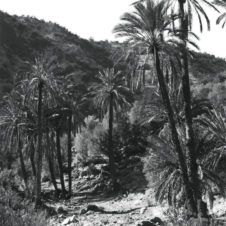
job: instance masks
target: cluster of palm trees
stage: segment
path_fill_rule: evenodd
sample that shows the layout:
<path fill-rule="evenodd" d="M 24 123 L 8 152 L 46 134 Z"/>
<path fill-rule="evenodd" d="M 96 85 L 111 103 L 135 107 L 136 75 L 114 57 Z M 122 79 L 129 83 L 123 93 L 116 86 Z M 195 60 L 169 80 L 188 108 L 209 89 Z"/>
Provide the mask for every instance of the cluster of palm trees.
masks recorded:
<path fill-rule="evenodd" d="M 72 134 L 75 134 L 84 124 L 86 106 L 92 99 L 100 111 L 101 119 L 106 112 L 109 116 L 108 153 L 110 170 L 112 177 L 113 187 L 116 188 L 117 182 L 116 183 L 115 166 L 112 139 L 113 124 L 116 113 L 125 109 L 131 105 L 133 98 L 132 94 L 129 89 L 125 85 L 124 77 L 121 72 L 112 68 L 100 71 L 96 77 L 97 82 L 91 86 L 88 95 L 82 97 L 75 92 L 76 86 L 69 76 L 59 78 L 55 74 L 57 64 L 55 60 L 44 55 L 36 60 L 30 71 L 26 74 L 26 78 L 18 82 L 10 93 L 5 98 L 1 105 L 0 122 L 1 131 L 5 135 L 4 139 L 7 150 L 8 156 L 12 156 L 14 147 L 17 148 L 22 173 L 25 185 L 29 194 L 28 175 L 28 170 L 26 170 L 25 158 L 30 159 L 30 164 L 35 182 L 35 207 L 41 206 L 41 185 L 43 158 L 44 156 L 47 162 L 52 183 L 58 195 L 60 191 L 57 185 L 56 176 L 56 165 L 58 165 L 58 169 L 61 187 L 61 192 L 64 197 L 72 195 Z M 68 193 L 66 189 L 64 175 L 64 168 L 62 159 L 61 134 L 67 134 L 67 155 Z M 9 169 L 11 166 L 12 158 L 8 158 L 9 162 Z"/>
<path fill-rule="evenodd" d="M 68 141 L 67 147 L 68 167 L 68 194 L 71 195 L 72 189 L 72 177 L 71 173 L 72 155 L 72 139 L 71 135 L 73 131 L 76 132 L 83 119 L 79 109 L 81 105 L 81 101 L 76 97 L 72 98 L 67 88 L 67 94 L 64 88 L 70 84 L 65 78 L 63 82 L 55 76 L 54 71 L 56 68 L 56 63 L 54 59 L 43 56 L 36 60 L 29 73 L 27 73 L 25 78 L 18 82 L 13 89 L 4 99 L 1 105 L 1 111 L 0 124 L 4 138 L 7 155 L 12 157 L 8 159 L 8 168 L 11 168 L 11 163 L 14 148 L 17 149 L 24 181 L 26 187 L 29 193 L 28 178 L 28 171 L 26 169 L 25 159 L 28 155 L 35 182 L 35 203 L 37 207 L 41 205 L 41 184 L 43 155 L 45 155 L 47 161 L 52 183 L 56 191 L 59 192 L 56 180 L 56 166 L 55 159 L 57 156 L 57 162 L 59 170 L 62 194 L 66 196 L 66 190 L 64 180 L 64 175 L 60 139 L 62 134 L 66 132 Z"/>
<path fill-rule="evenodd" d="M 134 3 L 134 7 L 135 11 L 131 13 L 126 13 L 121 17 L 122 23 L 116 26 L 114 30 L 118 37 L 126 37 L 130 48 L 141 48 L 144 55 L 151 55 L 154 59 L 154 64 L 158 81 L 159 88 L 168 117 L 172 139 L 178 158 L 179 167 L 181 171 L 187 202 L 187 207 L 191 215 L 197 216 L 200 211 L 202 200 L 201 187 L 198 172 L 196 145 L 193 127 L 193 121 L 191 103 L 191 96 L 189 74 L 189 60 L 190 56 L 189 45 L 197 48 L 197 46 L 191 38 L 198 38 L 192 31 L 193 17 L 195 13 L 200 24 L 200 30 L 203 31 L 203 19 L 206 21 L 208 29 L 210 29 L 210 21 L 205 11 L 204 5 L 210 7 L 214 10 L 219 12 L 216 5 L 206 0 L 199 1 L 195 0 L 175 0 L 163 1 L 141 0 Z M 175 71 L 180 75 L 180 81 L 183 100 L 183 115 L 184 113 L 183 123 L 185 139 L 185 153 L 183 150 L 181 139 L 178 129 L 179 123 L 176 116 L 176 113 L 169 95 L 169 88 L 166 80 L 171 71 L 170 76 L 176 76 Z M 218 23 L 225 18 L 225 13 L 218 18 Z M 225 5 L 225 1 L 216 1 L 217 4 Z M 164 62 L 168 59 L 168 65 Z"/>

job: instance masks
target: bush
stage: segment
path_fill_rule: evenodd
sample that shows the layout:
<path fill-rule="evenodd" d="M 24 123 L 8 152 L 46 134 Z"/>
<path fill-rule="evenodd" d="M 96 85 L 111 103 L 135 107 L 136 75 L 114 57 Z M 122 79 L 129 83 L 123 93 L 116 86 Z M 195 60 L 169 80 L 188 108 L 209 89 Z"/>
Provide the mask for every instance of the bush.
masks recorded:
<path fill-rule="evenodd" d="M 223 221 L 211 218 L 193 218 L 187 219 L 186 215 L 186 209 L 182 207 L 183 208 L 176 208 L 170 207 L 163 213 L 165 214 L 167 219 L 167 224 L 166 222 L 165 226 L 202 226 L 206 225 L 211 226 L 222 226 L 226 224 Z"/>
<path fill-rule="evenodd" d="M 23 197 L 21 194 L 23 194 L 19 189 L 20 183 L 20 179 L 10 170 L 5 170 L 0 173 L 0 225 L 9 226 L 46 226 L 47 224 L 45 214 L 44 212 L 37 212 L 31 207 L 32 203 Z"/>

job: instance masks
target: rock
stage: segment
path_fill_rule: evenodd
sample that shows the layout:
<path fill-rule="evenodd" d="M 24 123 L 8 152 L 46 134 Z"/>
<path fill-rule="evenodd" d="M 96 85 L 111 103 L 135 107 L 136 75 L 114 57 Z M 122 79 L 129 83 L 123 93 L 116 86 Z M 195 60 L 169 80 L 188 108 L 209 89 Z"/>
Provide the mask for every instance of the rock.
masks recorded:
<path fill-rule="evenodd" d="M 144 214 L 144 212 L 145 212 L 147 208 L 145 207 L 144 207 L 140 209 L 140 214 Z"/>
<path fill-rule="evenodd" d="M 155 225 L 163 225 L 163 221 L 158 217 L 154 217 L 156 218 L 151 219 L 151 222 L 155 223 Z"/>
<path fill-rule="evenodd" d="M 143 221 L 136 226 L 162 226 L 163 224 L 163 223 L 161 219 L 157 217 L 154 218 L 149 221 Z"/>
<path fill-rule="evenodd" d="M 87 211 L 87 210 L 83 208 L 84 209 L 81 209 L 79 214 L 81 215 L 86 213 Z"/>
<path fill-rule="evenodd" d="M 89 204 L 87 207 L 87 211 L 101 212 L 105 209 L 102 207 L 97 207 L 99 206 Z"/>
<path fill-rule="evenodd" d="M 50 180 L 49 176 L 48 175 L 44 175 L 42 178 L 42 182 L 49 182 Z"/>
<path fill-rule="evenodd" d="M 64 207 L 60 206 L 57 208 L 57 213 L 60 214 L 67 214 L 67 211 L 62 208 Z"/>
<path fill-rule="evenodd" d="M 77 220 L 75 215 L 72 216 L 67 218 L 62 222 L 62 225 L 67 225 L 73 223 L 78 223 L 78 220 Z"/>
<path fill-rule="evenodd" d="M 136 226 L 156 226 L 156 224 L 151 222 L 152 221 L 143 221 Z"/>

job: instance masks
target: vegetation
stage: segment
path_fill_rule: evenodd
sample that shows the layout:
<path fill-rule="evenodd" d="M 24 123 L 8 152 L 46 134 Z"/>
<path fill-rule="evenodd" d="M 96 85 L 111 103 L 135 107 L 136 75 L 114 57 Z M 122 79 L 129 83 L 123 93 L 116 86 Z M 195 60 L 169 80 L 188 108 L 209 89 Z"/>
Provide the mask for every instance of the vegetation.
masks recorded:
<path fill-rule="evenodd" d="M 192 31 L 192 20 L 197 20 L 203 30 L 203 18 L 210 30 L 210 21 L 203 5 L 219 12 L 218 5 L 225 7 L 225 2 L 220 0 L 213 3 L 203 0 L 202 4 L 194 0 L 157 1 L 151 0 L 140 0 L 131 5 L 135 11 L 123 14 L 120 23 L 113 29 L 116 36 L 126 38 L 123 43 L 97 42 L 84 40 L 57 25 L 32 18 L 22 17 L 12 17 L 4 13 L 0 13 L 1 20 L 0 27 L 4 34 L 0 41 L 5 44 L 0 47 L 2 58 L 0 62 L 0 72 L 2 76 L 0 112 L 0 132 L 1 136 L 0 151 L 2 157 L 0 161 L 0 225 L 46 225 L 46 218 L 63 210 L 54 211 L 49 200 L 71 199 L 72 203 L 76 196 L 87 195 L 128 193 L 140 189 L 145 190 L 147 183 L 156 201 L 169 207 L 165 214 L 168 220 L 175 225 L 190 225 L 195 224 L 204 218 L 209 219 L 214 203 L 214 196 L 224 197 L 226 181 L 226 157 L 225 153 L 226 119 L 224 104 L 226 61 L 212 56 L 191 51 L 191 47 L 198 49 L 198 37 Z M 89 204 L 85 210 L 81 210 L 81 214 L 91 210 L 103 213 L 109 213 L 102 208 Z M 225 12 L 218 18 L 217 23 L 225 23 Z M 152 223 L 161 221 L 152 218 Z M 109 211 L 112 215 L 118 211 Z M 29 210 L 26 205 L 33 206 Z M 182 217 L 187 220 L 178 219 Z"/>

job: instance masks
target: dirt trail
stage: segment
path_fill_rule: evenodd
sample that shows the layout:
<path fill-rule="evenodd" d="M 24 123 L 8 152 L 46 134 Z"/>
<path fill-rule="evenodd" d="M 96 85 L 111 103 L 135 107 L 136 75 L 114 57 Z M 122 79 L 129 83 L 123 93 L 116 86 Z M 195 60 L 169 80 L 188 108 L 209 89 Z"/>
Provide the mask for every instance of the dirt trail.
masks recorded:
<path fill-rule="evenodd" d="M 146 201 L 146 195 L 142 193 L 133 193 L 123 197 L 111 197 L 102 199 L 97 197 L 75 197 L 70 200 L 63 203 L 55 203 L 55 206 L 58 210 L 61 206 L 66 214 L 59 214 L 55 216 L 50 219 L 50 225 L 53 226 L 69 225 L 72 226 L 101 226 L 105 225 L 112 226 L 125 226 L 129 225 L 134 226 L 140 222 L 144 220 L 149 220 L 155 217 L 164 218 L 163 212 L 167 208 L 163 206 L 148 206 L 151 204 Z M 106 212 L 102 213 L 93 211 L 83 212 L 83 210 L 86 210 L 88 204 L 91 205 L 95 205 L 104 209 Z M 109 212 L 116 211 L 120 214 L 111 214 L 105 213 L 109 211 Z M 120 213 L 122 212 L 130 212 L 128 213 Z"/>

